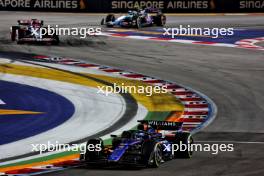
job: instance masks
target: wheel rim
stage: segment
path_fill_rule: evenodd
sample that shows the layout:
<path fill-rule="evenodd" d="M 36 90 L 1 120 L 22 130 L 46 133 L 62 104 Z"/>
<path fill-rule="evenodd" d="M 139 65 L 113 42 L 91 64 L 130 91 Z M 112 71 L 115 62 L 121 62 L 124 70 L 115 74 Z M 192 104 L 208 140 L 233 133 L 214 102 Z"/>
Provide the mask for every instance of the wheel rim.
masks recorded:
<path fill-rule="evenodd" d="M 158 142 L 155 146 L 153 151 L 150 157 L 149 162 L 148 162 L 150 166 L 154 167 L 158 167 L 162 161 L 163 157 L 162 159 L 162 150 L 159 143 Z"/>
<path fill-rule="evenodd" d="M 19 40 L 18 36 L 19 34 L 18 30 L 16 30 L 16 34 L 15 41 L 18 41 Z"/>
<path fill-rule="evenodd" d="M 161 18 L 162 25 L 165 25 L 166 18 L 163 16 Z"/>
<path fill-rule="evenodd" d="M 188 143 L 189 145 L 193 144 L 193 140 L 191 136 L 191 134 L 188 138 Z M 193 151 L 192 150 L 188 150 L 188 154 L 190 158 L 192 157 L 193 153 Z"/>
<path fill-rule="evenodd" d="M 140 28 L 141 26 L 140 22 L 140 18 L 137 18 L 137 27 Z"/>
<path fill-rule="evenodd" d="M 161 148 L 159 144 L 157 144 L 155 152 L 155 157 L 154 155 L 157 166 L 158 165 L 161 163 L 162 159 L 162 152 Z"/>

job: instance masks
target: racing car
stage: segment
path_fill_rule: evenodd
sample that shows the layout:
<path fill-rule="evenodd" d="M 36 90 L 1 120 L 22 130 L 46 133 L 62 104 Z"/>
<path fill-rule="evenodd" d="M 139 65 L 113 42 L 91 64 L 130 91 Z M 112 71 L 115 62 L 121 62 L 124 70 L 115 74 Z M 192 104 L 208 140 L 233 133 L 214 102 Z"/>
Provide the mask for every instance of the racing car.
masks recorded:
<path fill-rule="evenodd" d="M 104 17 L 101 21 L 101 25 L 105 25 L 108 27 L 116 27 L 114 26 L 121 27 L 134 27 L 138 28 L 156 25 L 159 26 L 164 26 L 166 22 L 166 17 L 160 10 L 156 9 L 147 8 L 143 10 L 133 10 L 135 11 L 130 10 L 127 15 L 119 16 L 121 17 L 116 18 L 114 14 L 108 14 L 105 19 Z M 151 15 L 148 13 L 155 13 L 155 15 Z"/>
<path fill-rule="evenodd" d="M 18 25 L 14 26 L 13 26 L 10 28 L 10 32 L 11 40 L 17 42 L 17 44 L 30 43 L 36 43 L 55 44 L 59 44 L 59 38 L 56 34 L 50 35 L 47 33 L 44 35 L 41 34 L 40 29 L 43 28 L 48 28 L 43 26 L 44 23 L 43 20 L 33 19 L 29 20 L 18 20 Z"/>
<path fill-rule="evenodd" d="M 120 136 L 115 135 L 111 135 L 112 139 L 111 145 L 104 145 L 104 141 L 100 138 L 96 138 L 88 140 L 86 147 L 86 151 L 80 154 L 80 160 L 86 164 L 91 167 L 116 166 L 126 166 L 128 165 L 138 167 L 159 167 L 159 165 L 169 160 L 179 158 L 191 158 L 192 152 L 189 147 L 185 150 L 178 150 L 172 153 L 173 145 L 178 145 L 182 144 L 189 145 L 193 143 L 192 137 L 190 133 L 181 130 L 182 122 L 169 122 L 165 121 L 145 120 L 139 120 L 140 123 L 135 130 L 123 131 Z M 96 151 L 92 151 L 88 150 L 88 146 L 92 145 L 96 146 L 99 145 L 101 150 Z M 168 131 L 165 136 L 162 132 Z"/>

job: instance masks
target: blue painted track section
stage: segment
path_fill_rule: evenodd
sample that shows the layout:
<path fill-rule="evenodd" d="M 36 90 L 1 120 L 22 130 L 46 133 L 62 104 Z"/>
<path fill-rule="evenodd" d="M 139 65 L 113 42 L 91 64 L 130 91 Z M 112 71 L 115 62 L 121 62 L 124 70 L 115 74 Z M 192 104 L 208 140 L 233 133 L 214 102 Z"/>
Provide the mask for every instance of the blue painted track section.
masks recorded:
<path fill-rule="evenodd" d="M 264 37 L 264 30 L 262 29 L 234 29 L 234 35 L 228 36 L 221 36 L 220 34 L 218 38 L 214 38 L 201 36 L 175 36 L 174 40 L 175 39 L 192 40 L 197 41 L 210 42 L 223 43 L 234 44 L 238 41 L 244 39 L 249 39 L 253 38 Z M 162 38 L 166 38 L 170 39 L 173 38 L 169 35 L 163 35 L 164 32 L 166 32 L 162 29 L 150 29 L 146 28 L 140 31 L 127 31 L 129 32 L 110 31 L 113 33 L 124 34 L 129 35 L 146 36 Z M 146 34 L 141 32 L 141 31 L 160 32 L 160 34 Z"/>
<path fill-rule="evenodd" d="M 4 101 L 6 104 L 0 105 L 0 109 L 22 110 L 27 111 L 44 112 L 41 114 L 34 114 L 30 115 L 26 114 L 22 115 L 0 115 L 0 145 L 6 144 L 33 136 L 41 133 L 51 129 L 63 123 L 73 116 L 75 109 L 73 104 L 67 99 L 55 93 L 42 89 L 26 85 L 10 82 L 4 81 L 0 81 L 0 99 Z"/>

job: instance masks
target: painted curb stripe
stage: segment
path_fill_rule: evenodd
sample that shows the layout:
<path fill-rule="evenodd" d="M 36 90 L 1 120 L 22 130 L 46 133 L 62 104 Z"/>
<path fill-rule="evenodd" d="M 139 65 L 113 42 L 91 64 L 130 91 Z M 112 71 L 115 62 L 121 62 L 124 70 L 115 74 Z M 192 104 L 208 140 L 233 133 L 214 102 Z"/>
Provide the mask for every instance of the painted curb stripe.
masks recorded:
<path fill-rule="evenodd" d="M 264 50 L 264 47 L 260 46 L 257 46 L 256 43 L 260 42 L 264 42 L 264 37 L 259 37 L 261 38 L 246 39 L 240 40 L 235 43 L 236 44 L 237 44 L 239 48 L 255 49 L 258 50 Z"/>

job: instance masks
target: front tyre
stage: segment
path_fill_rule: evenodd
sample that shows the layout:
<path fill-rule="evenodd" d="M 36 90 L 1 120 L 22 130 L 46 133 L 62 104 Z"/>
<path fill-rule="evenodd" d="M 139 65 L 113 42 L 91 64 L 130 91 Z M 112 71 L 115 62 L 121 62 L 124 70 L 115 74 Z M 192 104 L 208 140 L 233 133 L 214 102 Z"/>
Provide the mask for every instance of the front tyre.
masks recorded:
<path fill-rule="evenodd" d="M 107 27 L 113 27 L 113 23 L 115 22 L 115 16 L 112 14 L 110 14 L 106 16 L 105 22 Z M 102 22 L 102 21 L 101 20 L 101 22 Z"/>
<path fill-rule="evenodd" d="M 122 141 L 120 137 L 115 137 L 114 139 L 113 137 L 112 144 L 112 148 L 115 149 L 119 146 Z"/>
<path fill-rule="evenodd" d="M 22 42 L 21 39 L 23 36 L 23 31 L 22 31 L 19 29 L 17 29 L 16 32 L 15 40 L 17 43 L 17 44 L 21 45 L 19 44 L 24 44 L 23 40 Z"/>
<path fill-rule="evenodd" d="M 87 142 L 86 149 L 87 149 L 84 155 L 84 160 L 87 161 L 95 161 L 101 158 L 102 158 L 103 154 L 103 150 L 104 146 L 103 141 L 101 138 L 97 138 L 95 139 L 91 139 Z M 91 151 L 87 150 L 90 148 L 87 146 L 91 145 L 95 146 L 96 149 L 98 146 L 102 149 L 99 151 Z"/>

